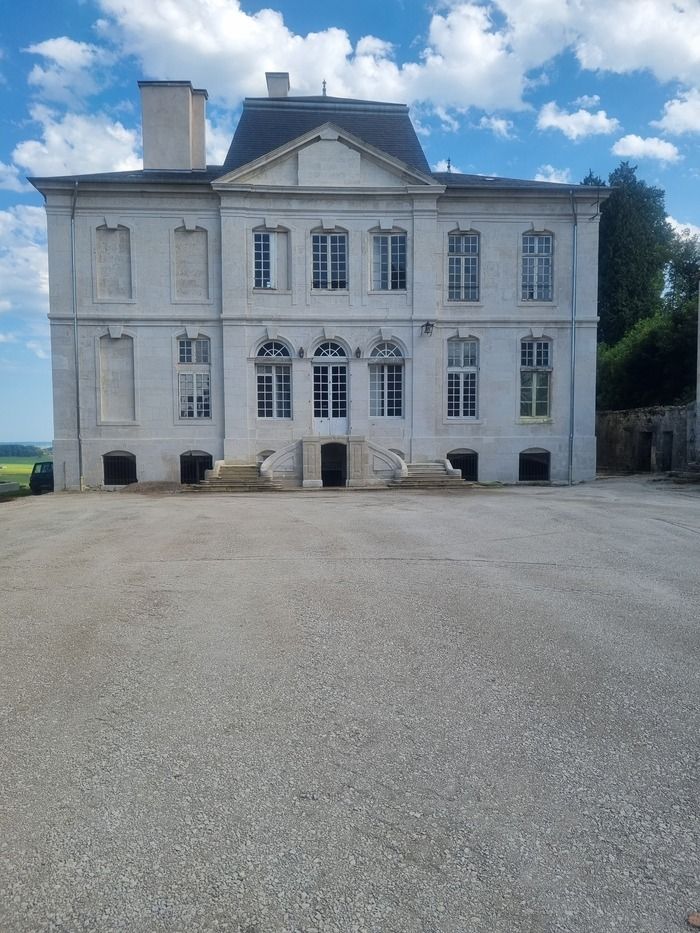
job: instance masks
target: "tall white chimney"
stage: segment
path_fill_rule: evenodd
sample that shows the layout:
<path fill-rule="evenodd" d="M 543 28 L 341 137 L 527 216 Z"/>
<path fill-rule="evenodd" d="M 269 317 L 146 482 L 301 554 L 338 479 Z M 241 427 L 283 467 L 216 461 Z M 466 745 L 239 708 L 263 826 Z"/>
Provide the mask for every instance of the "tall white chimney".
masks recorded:
<path fill-rule="evenodd" d="M 285 72 L 266 72 L 265 74 L 269 98 L 282 98 L 287 97 L 290 89 L 289 73 Z"/>
<path fill-rule="evenodd" d="M 143 169 L 177 170 L 182 171 L 202 170 L 206 168 L 205 107 L 208 95 L 206 90 L 193 88 L 190 81 L 139 81 L 142 107 Z"/>

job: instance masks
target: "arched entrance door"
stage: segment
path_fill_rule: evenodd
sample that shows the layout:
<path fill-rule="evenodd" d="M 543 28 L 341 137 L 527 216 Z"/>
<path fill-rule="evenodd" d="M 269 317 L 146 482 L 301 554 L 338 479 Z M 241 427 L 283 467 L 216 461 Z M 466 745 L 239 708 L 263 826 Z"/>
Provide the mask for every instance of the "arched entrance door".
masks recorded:
<path fill-rule="evenodd" d="M 206 470 L 211 470 L 213 465 L 212 456 L 204 451 L 192 450 L 184 453 L 180 457 L 180 480 L 182 484 L 198 484 L 204 480 Z"/>
<path fill-rule="evenodd" d="M 347 448 L 344 444 L 334 443 L 329 443 L 321 445 L 321 470 L 322 486 L 327 487 L 345 487 L 347 478 Z"/>
<path fill-rule="evenodd" d="M 314 354 L 313 369 L 313 404 L 314 430 L 316 434 L 328 436 L 337 435 L 344 435 L 348 433 L 348 394 L 347 359 L 346 352 L 340 344 L 331 341 L 327 341 L 319 345 Z"/>

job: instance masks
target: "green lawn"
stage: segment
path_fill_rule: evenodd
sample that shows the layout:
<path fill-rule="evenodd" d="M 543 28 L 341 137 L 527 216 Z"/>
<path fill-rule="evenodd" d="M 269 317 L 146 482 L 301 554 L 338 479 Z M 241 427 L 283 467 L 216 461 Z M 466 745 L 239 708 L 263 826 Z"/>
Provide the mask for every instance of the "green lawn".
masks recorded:
<path fill-rule="evenodd" d="M 0 457 L 0 482 L 15 482 L 28 487 L 29 479 L 33 465 L 39 458 L 7 457 Z"/>

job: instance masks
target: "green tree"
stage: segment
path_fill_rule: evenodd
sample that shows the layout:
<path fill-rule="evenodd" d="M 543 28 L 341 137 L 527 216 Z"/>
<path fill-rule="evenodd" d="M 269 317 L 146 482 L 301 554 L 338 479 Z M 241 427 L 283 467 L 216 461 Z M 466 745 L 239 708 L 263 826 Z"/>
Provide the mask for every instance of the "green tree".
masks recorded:
<path fill-rule="evenodd" d="M 609 345 L 615 344 L 639 321 L 656 314 L 661 309 L 664 284 L 664 270 L 669 260 L 672 232 L 666 220 L 665 197 L 663 190 L 646 184 L 636 177 L 636 166 L 623 162 L 609 176 L 610 195 L 601 206 L 599 262 L 599 339 Z M 590 171 L 584 184 L 596 184 L 601 180 Z"/>

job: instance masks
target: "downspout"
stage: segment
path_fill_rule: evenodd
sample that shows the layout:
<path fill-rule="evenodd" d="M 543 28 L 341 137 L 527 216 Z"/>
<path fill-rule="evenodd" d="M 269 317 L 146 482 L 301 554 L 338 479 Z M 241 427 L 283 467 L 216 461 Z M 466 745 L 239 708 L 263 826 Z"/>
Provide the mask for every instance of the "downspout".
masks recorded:
<path fill-rule="evenodd" d="M 74 186 L 71 207 L 71 263 L 72 297 L 73 327 L 75 366 L 75 390 L 76 424 L 78 454 L 79 484 L 80 492 L 84 491 L 83 456 L 81 426 L 80 375 L 80 365 L 78 331 L 78 312 L 76 258 L 75 237 L 75 212 L 78 193 L 78 181 L 76 180 Z"/>
<path fill-rule="evenodd" d="M 568 484 L 573 486 L 573 468 L 575 421 L 576 334 L 577 296 L 577 213 L 573 189 L 570 193 L 573 221 L 572 258 L 571 328 L 570 337 L 570 401 L 569 424 L 568 453 Z"/>

